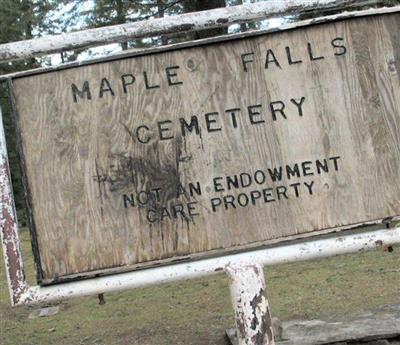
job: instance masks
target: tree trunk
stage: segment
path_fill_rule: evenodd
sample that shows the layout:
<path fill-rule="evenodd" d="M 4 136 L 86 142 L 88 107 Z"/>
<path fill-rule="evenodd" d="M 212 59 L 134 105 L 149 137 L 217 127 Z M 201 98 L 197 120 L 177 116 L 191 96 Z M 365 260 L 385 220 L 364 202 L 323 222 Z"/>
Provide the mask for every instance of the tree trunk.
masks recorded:
<path fill-rule="evenodd" d="M 126 21 L 126 15 L 124 7 L 123 0 L 117 0 L 115 1 L 116 5 L 116 14 L 117 12 L 116 23 L 119 24 L 124 24 Z M 129 42 L 125 41 L 121 43 L 121 46 L 122 50 L 127 50 L 128 48 L 128 43 Z"/>
<path fill-rule="evenodd" d="M 157 0 L 158 17 L 160 18 L 164 17 L 165 5 L 165 4 L 164 0 Z M 161 38 L 161 44 L 163 45 L 167 45 L 168 43 L 168 38 L 164 35 L 162 35 Z"/>
<path fill-rule="evenodd" d="M 22 3 L 22 8 L 23 12 L 22 16 L 22 20 L 25 24 L 24 33 L 25 39 L 32 39 L 33 37 L 33 15 L 34 17 L 33 8 L 33 3 L 29 0 L 24 0 Z M 40 67 L 40 65 L 35 58 L 28 59 L 29 63 L 29 68 L 31 69 Z"/>

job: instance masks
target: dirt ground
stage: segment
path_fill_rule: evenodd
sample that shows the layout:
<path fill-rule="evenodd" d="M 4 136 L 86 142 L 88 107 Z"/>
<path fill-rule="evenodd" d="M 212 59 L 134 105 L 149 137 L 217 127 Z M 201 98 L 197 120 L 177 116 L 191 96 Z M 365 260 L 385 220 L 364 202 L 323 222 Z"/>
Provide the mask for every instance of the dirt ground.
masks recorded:
<path fill-rule="evenodd" d="M 7 345 L 148 345 L 226 345 L 225 329 L 233 327 L 233 320 L 227 280 L 223 274 L 205 278 L 109 294 L 105 295 L 106 305 L 99 305 L 97 296 L 78 298 L 54 304 L 60 306 L 60 310 L 55 316 L 29 319 L 29 314 L 40 307 L 25 307 L 11 308 L 3 263 L 0 267 L 0 345 Z M 342 256 L 314 261 L 280 265 L 265 269 L 269 298 L 273 315 L 285 320 L 322 318 L 326 316 L 332 317 L 389 304 L 400 304 L 400 247 L 396 246 L 392 253 L 378 250 Z M 29 233 L 23 229 L 22 236 L 29 280 L 34 283 L 33 263 L 29 248 Z"/>

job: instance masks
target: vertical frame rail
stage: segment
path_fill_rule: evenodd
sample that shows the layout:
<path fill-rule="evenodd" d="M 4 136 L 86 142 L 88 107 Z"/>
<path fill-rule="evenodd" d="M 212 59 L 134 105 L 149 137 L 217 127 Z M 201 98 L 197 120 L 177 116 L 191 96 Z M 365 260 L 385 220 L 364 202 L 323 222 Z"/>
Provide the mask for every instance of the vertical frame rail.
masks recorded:
<path fill-rule="evenodd" d="M 190 262 L 169 265 L 117 274 L 109 275 L 46 286 L 29 286 L 25 280 L 23 263 L 19 246 L 19 240 L 16 228 L 10 229 L 12 233 L 9 240 L 5 234 L 10 230 L 2 226 L 4 244 L 10 243 L 13 250 L 11 254 L 16 253 L 12 258 L 17 264 L 13 269 L 7 269 L 12 304 L 15 306 L 20 305 L 32 305 L 62 300 L 77 297 L 87 296 L 149 286 L 153 285 L 203 277 L 220 273 L 229 266 L 233 267 L 245 265 L 245 263 L 258 263 L 265 266 L 316 259 L 374 249 L 380 247 L 393 245 L 400 242 L 400 227 L 394 228 L 359 232 L 305 241 L 300 241 L 263 249 Z"/>
<path fill-rule="evenodd" d="M 0 232 L 3 248 L 7 279 L 10 292 L 10 296 L 12 304 L 16 304 L 22 295 L 29 289 L 25 279 L 22 255 L 20 247 L 20 241 L 19 237 L 17 216 L 15 206 L 10 172 L 9 167 L 2 112 L 0 107 L 0 220 L 1 232 Z"/>

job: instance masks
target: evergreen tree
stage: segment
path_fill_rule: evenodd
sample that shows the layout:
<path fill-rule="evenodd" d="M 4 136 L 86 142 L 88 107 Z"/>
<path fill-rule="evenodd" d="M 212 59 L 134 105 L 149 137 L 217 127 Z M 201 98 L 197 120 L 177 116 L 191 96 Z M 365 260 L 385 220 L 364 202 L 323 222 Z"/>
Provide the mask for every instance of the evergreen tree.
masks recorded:
<path fill-rule="evenodd" d="M 44 0 L 1 0 L 0 11 L 0 43 L 4 43 L 28 39 L 38 36 L 48 31 L 50 27 L 54 24 L 54 21 L 46 18 L 48 12 L 55 8 L 56 2 Z M 7 85 L 3 82 L 0 86 L 0 104 L 2 111 L 11 173 L 14 191 L 14 196 L 20 223 L 24 225 L 26 221 L 25 210 L 25 200 L 23 192 L 19 162 L 16 146 L 16 134 L 14 123 L 11 112 L 8 94 Z M 2 75 L 22 70 L 40 67 L 40 61 L 32 58 L 27 60 L 0 64 L 0 74 Z"/>
<path fill-rule="evenodd" d="M 311 10 L 305 12 L 298 16 L 291 17 L 290 20 L 294 21 L 308 19 L 325 16 L 337 14 L 343 12 L 343 4 L 338 4 L 324 9 L 318 8 Z M 400 4 L 400 0 L 376 0 L 373 4 L 365 6 L 365 8 L 369 8 L 373 5 L 376 7 L 394 6 L 395 5 Z M 362 9 L 356 1 L 354 4 L 347 8 L 349 12 L 353 6 L 353 10 L 360 10 Z"/>
<path fill-rule="evenodd" d="M 96 27 L 127 23 L 144 20 L 151 18 L 160 18 L 166 15 L 173 15 L 217 8 L 226 6 L 225 0 L 144 0 L 140 1 L 108 0 L 95 0 L 93 10 L 89 16 L 87 22 L 87 27 Z M 121 47 L 124 51 L 129 48 L 142 48 L 147 46 L 162 45 L 183 40 L 189 40 L 213 36 L 223 34 L 227 32 L 227 28 L 204 30 L 194 33 L 189 33 L 180 35 L 174 34 L 158 37 L 129 41 L 121 43 Z"/>

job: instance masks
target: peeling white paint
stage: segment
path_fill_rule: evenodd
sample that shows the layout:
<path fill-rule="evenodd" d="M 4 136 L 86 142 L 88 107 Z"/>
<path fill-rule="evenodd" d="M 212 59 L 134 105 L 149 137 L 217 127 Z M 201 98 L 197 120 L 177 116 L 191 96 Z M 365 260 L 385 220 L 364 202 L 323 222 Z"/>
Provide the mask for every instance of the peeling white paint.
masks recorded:
<path fill-rule="evenodd" d="M 355 233 L 341 236 L 318 239 L 278 246 L 264 249 L 208 259 L 130 272 L 49 286 L 32 286 L 18 300 L 16 305 L 42 303 L 74 297 L 92 295 L 172 282 L 180 280 L 191 279 L 221 272 L 228 266 L 255 265 L 273 265 L 281 263 L 303 261 L 372 249 L 378 246 L 388 246 L 400 242 L 400 228 Z"/>
<path fill-rule="evenodd" d="M 235 265 L 229 264 L 224 268 L 230 279 L 230 287 L 232 303 L 234 307 L 235 318 L 237 333 L 238 345 L 275 345 L 269 305 L 266 295 L 266 289 L 263 268 L 259 263 L 251 264 L 247 265 L 243 264 Z"/>
<path fill-rule="evenodd" d="M 20 248 L 20 243 L 18 231 L 18 225 L 14 201 L 8 162 L 8 158 L 1 109 L 0 110 L 0 224 L 1 230 L 0 235 L 2 243 L 7 278 L 12 305 L 16 303 L 23 292 L 25 292 L 28 288 L 25 278 L 23 266 L 22 254 Z"/>
<path fill-rule="evenodd" d="M 181 32 L 188 32 L 232 25 L 302 12 L 318 8 L 326 8 L 342 6 L 346 8 L 359 7 L 367 5 L 373 5 L 377 1 L 365 0 L 354 1 L 350 0 L 291 0 L 289 1 L 267 1 L 228 7 L 161 18 L 152 19 L 136 22 L 62 34 L 0 45 L 0 61 L 9 61 L 27 58 L 85 47 L 90 47 L 129 40 Z"/>

